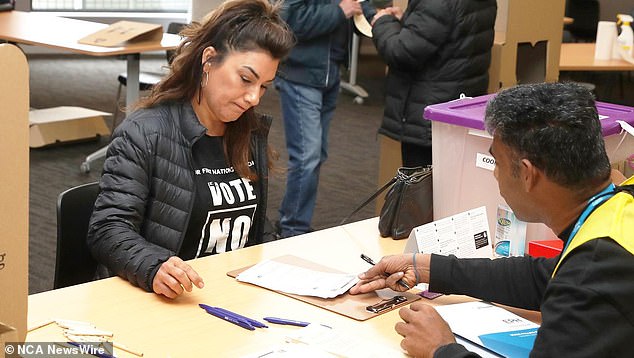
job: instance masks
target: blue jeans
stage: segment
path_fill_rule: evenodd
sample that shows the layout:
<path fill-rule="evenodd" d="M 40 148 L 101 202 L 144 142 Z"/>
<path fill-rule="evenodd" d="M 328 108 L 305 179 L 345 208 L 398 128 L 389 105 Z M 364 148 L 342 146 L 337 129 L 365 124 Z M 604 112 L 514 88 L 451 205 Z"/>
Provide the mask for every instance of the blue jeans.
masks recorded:
<path fill-rule="evenodd" d="M 331 63 L 331 70 L 329 75 L 330 83 L 324 88 L 317 88 L 290 82 L 278 77 L 275 81 L 280 94 L 287 150 L 289 156 L 286 191 L 279 210 L 280 218 L 281 237 L 288 237 L 312 231 L 310 227 L 316 201 L 320 169 L 321 164 L 328 158 L 328 133 L 331 120 L 336 106 L 336 102 L 339 90 L 339 67 Z"/>

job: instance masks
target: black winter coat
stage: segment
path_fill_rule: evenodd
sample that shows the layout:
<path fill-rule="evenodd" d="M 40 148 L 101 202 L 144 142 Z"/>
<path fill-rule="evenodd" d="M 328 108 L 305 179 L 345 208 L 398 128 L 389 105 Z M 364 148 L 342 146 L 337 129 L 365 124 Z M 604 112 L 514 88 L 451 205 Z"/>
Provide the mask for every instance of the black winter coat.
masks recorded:
<path fill-rule="evenodd" d="M 372 32 L 377 51 L 387 64 L 389 68 L 387 76 L 384 117 L 379 132 L 393 139 L 407 143 L 424 146 L 431 146 L 431 127 L 429 122 L 423 118 L 423 110 L 428 105 L 457 99 L 462 92 L 468 96 L 486 95 L 488 84 L 488 72 L 494 35 L 494 27 L 497 8 L 495 0 L 410 0 L 401 21 L 392 16 L 382 16 L 375 22 Z"/>
<path fill-rule="evenodd" d="M 191 149 L 194 143 L 206 133 L 206 129 L 198 120 L 191 105 L 187 102 L 167 104 L 134 112 L 115 130 L 108 150 L 100 183 L 100 190 L 89 225 L 87 244 L 92 254 L 103 266 L 99 268 L 98 276 L 105 277 L 115 274 L 126 279 L 134 285 L 151 292 L 153 279 L 161 264 L 172 256 L 178 255 L 189 221 L 195 195 Z M 259 179 L 255 183 L 259 204 L 247 245 L 259 243 L 262 238 L 266 212 L 268 176 L 267 139 L 271 118 L 263 116 L 263 130 L 253 136 L 253 153 Z"/>

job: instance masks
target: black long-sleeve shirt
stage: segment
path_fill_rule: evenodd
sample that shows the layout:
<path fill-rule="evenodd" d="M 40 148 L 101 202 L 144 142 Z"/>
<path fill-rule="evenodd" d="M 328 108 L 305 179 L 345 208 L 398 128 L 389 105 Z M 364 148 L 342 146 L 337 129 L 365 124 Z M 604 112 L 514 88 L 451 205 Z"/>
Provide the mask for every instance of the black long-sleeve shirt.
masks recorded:
<path fill-rule="evenodd" d="M 452 294 L 463 294 L 489 301 L 526 309 L 541 310 L 542 322 L 530 357 L 634 357 L 634 256 L 611 239 L 597 239 L 587 242 L 571 252 L 560 266 L 555 277 L 551 279 L 551 274 L 559 258 L 550 259 L 526 257 L 503 258 L 494 260 L 484 259 L 459 259 L 454 256 L 431 255 L 430 291 Z M 472 357 L 477 356 L 456 343 L 439 348 L 434 356 L 438 358 L 453 357 Z"/>

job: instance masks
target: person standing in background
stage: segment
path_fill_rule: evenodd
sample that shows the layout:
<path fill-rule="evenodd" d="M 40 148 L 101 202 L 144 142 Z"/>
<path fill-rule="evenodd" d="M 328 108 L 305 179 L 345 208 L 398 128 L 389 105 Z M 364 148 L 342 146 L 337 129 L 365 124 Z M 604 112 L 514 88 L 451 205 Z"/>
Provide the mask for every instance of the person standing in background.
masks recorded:
<path fill-rule="evenodd" d="M 297 43 L 287 58 L 281 63 L 275 83 L 280 95 L 286 142 L 289 158 L 286 190 L 279 210 L 280 216 L 279 229 L 282 237 L 290 237 L 311 231 L 311 223 L 317 196 L 320 168 L 328 155 L 328 133 L 330 124 L 336 105 L 340 82 L 339 68 L 347 61 L 349 44 L 352 28 L 350 18 L 362 12 L 361 5 L 355 0 L 287 0 L 284 4 L 282 15 L 295 35 Z"/>
<path fill-rule="evenodd" d="M 432 165 L 431 133 L 431 123 L 423 118 L 423 110 L 428 105 L 457 99 L 460 95 L 475 96 L 486 94 L 488 85 L 488 71 L 490 63 L 497 6 L 495 0 L 410 0 L 404 13 L 398 6 L 379 9 L 371 21 L 373 40 L 379 54 L 389 66 L 386 82 L 385 110 L 379 133 L 401 142 L 402 164 L 408 167 Z"/>

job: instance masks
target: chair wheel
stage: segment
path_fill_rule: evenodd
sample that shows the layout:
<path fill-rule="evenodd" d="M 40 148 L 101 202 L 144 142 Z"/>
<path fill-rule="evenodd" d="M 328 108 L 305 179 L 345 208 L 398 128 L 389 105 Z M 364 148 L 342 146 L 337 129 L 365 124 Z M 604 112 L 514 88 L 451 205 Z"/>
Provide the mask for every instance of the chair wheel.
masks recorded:
<path fill-rule="evenodd" d="M 85 174 L 86 174 L 90 172 L 90 164 L 87 162 L 83 162 L 80 166 L 80 171 Z"/>
<path fill-rule="evenodd" d="M 353 100 L 353 101 L 355 104 L 359 104 L 360 105 L 364 103 L 364 99 L 362 97 L 358 96 L 356 96 Z"/>

